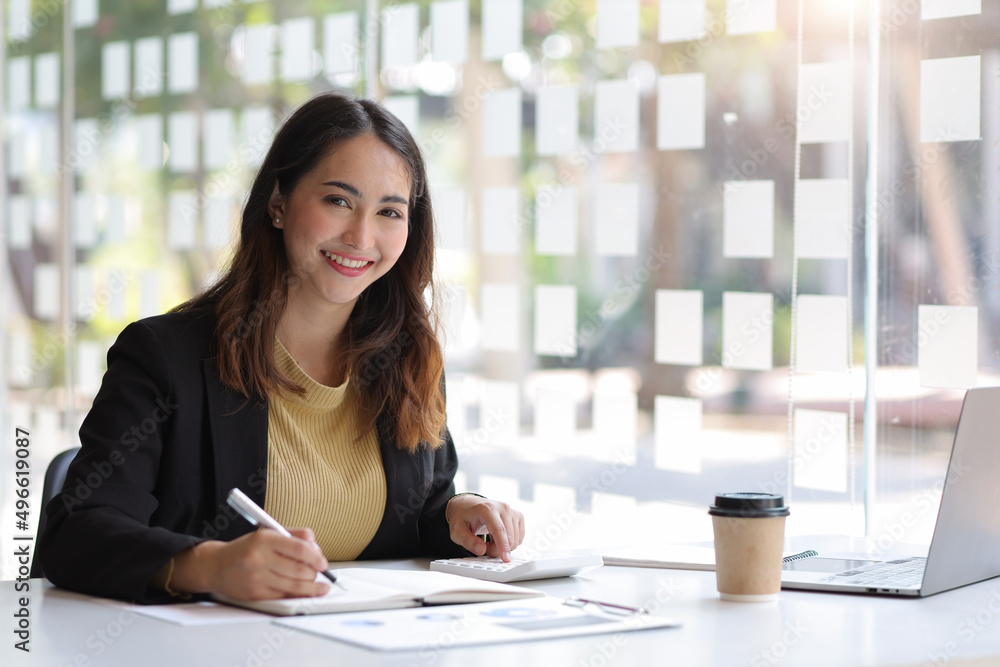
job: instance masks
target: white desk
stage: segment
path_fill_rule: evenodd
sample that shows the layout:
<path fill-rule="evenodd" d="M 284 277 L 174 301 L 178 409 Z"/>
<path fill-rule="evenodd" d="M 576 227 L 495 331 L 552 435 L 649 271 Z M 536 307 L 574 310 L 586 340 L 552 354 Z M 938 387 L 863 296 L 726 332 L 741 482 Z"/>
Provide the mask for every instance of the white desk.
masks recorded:
<path fill-rule="evenodd" d="M 714 572 L 605 567 L 579 577 L 535 582 L 531 586 L 560 597 L 576 595 L 635 605 L 656 605 L 657 591 L 663 601 L 656 612 L 682 621 L 682 628 L 469 648 L 429 649 L 404 653 L 377 653 L 298 632 L 282 637 L 268 619 L 217 626 L 184 627 L 133 614 L 127 610 L 61 591 L 42 580 L 31 580 L 31 655 L 13 649 L 12 616 L 18 595 L 12 582 L 0 582 L 3 624 L 2 665 L 80 665 L 197 667 L 263 667 L 327 665 L 419 667 L 473 665 L 603 667 L 607 665 L 748 665 L 752 667 L 776 665 L 1000 665 L 1000 578 L 923 599 L 894 599 L 784 591 L 776 604 L 721 603 L 714 588 Z M 407 561 L 384 565 L 426 567 L 426 561 Z M 267 642 L 281 643 L 276 650 Z"/>

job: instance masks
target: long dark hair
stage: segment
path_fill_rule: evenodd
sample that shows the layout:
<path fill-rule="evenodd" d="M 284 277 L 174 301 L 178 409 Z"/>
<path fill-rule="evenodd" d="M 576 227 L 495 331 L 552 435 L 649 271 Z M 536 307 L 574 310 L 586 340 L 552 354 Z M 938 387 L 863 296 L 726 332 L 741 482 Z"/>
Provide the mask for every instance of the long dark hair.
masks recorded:
<path fill-rule="evenodd" d="M 408 167 L 411 183 L 408 236 L 404 250 L 393 268 L 369 287 L 357 301 L 348 322 L 342 355 L 359 415 L 360 436 L 375 427 L 382 415 L 385 432 L 401 450 L 415 451 L 422 442 L 434 447 L 440 444 L 445 422 L 445 407 L 442 386 L 443 358 L 436 334 L 433 308 L 425 299 L 425 293 L 432 288 L 434 224 L 425 168 L 418 146 L 404 124 L 376 103 L 330 91 L 312 98 L 289 117 L 278 132 L 254 180 L 243 209 L 238 244 L 230 266 L 217 283 L 173 311 L 212 307 L 219 321 L 216 333 L 217 365 L 223 383 L 250 399 L 266 397 L 284 389 L 301 395 L 305 390 L 279 371 L 274 362 L 274 341 L 278 324 L 287 303 L 289 290 L 299 281 L 287 260 L 282 231 L 274 227 L 267 206 L 276 182 L 282 195 L 289 196 L 303 175 L 312 170 L 343 141 L 369 133 L 394 150 Z"/>

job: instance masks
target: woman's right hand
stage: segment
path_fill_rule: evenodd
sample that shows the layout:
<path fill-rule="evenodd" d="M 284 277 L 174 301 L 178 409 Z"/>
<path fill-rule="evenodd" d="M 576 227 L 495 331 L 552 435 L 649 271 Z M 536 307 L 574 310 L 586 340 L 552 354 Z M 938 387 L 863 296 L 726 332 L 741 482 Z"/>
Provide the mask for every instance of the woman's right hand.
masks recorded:
<path fill-rule="evenodd" d="M 325 594 L 330 586 L 324 581 L 316 581 L 316 574 L 329 566 L 310 529 L 291 529 L 292 537 L 285 537 L 273 530 L 262 528 L 229 542 L 213 541 L 202 542 L 177 554 L 169 584 L 173 591 L 193 593 L 211 592 L 224 594 L 236 600 L 259 600 L 289 597 L 310 597 Z"/>

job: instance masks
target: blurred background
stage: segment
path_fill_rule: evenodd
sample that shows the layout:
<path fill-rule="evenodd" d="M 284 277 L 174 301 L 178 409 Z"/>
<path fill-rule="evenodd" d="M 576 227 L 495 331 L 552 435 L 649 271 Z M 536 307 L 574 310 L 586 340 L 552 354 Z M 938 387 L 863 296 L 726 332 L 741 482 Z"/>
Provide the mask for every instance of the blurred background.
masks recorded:
<path fill-rule="evenodd" d="M 48 460 L 70 446 L 101 382 L 107 349 L 127 323 L 172 308 L 212 282 L 228 261 L 247 188 L 276 128 L 293 109 L 316 93 L 336 88 L 380 100 L 407 124 L 425 152 L 436 209 L 438 243 L 436 305 L 446 352 L 449 425 L 462 459 L 457 486 L 512 502 L 528 516 L 525 552 L 712 539 L 706 508 L 718 491 L 782 492 L 792 505 L 788 534 L 839 533 L 866 538 L 870 549 L 929 541 L 964 389 L 1000 380 L 1000 0 L 453 0 L 384 3 L 376 0 L 4 0 L 2 13 L 0 210 L 4 253 L 0 253 L 3 421 L 0 490 L 3 578 L 14 576 L 16 428 L 30 432 L 31 492 L 37 500 Z"/>

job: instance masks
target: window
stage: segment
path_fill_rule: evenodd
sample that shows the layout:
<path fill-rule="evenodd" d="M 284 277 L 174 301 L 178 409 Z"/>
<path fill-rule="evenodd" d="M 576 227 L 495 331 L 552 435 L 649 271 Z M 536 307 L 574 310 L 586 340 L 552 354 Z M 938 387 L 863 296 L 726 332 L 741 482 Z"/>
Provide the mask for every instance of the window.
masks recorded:
<path fill-rule="evenodd" d="M 388 3 L 372 14 L 363 0 L 268 2 L 82 0 L 67 18 L 40 2 L 8 1 L 3 62 L 3 312 L 5 433 L 30 429 L 36 499 L 47 460 L 70 445 L 100 383 L 106 350 L 128 321 L 165 311 L 210 282 L 226 262 L 247 185 L 283 115 L 317 92 L 335 87 L 378 98 L 409 126 L 425 151 L 437 215 L 439 306 L 446 351 L 450 427 L 463 459 L 458 485 L 515 502 L 529 520 L 528 550 L 711 538 L 706 506 L 717 491 L 769 490 L 790 496 L 789 532 L 866 534 L 872 550 L 888 541 L 929 542 L 963 388 L 995 383 L 1000 369 L 1000 141 L 998 0 L 888 0 L 863 2 L 768 0 L 446 0 Z M 2 480 L 4 508 L 13 504 L 13 486 Z"/>

